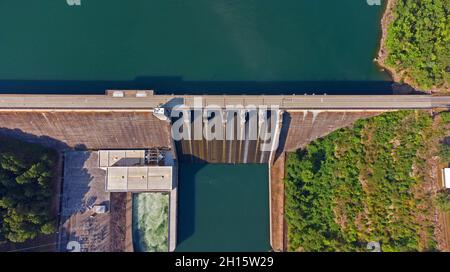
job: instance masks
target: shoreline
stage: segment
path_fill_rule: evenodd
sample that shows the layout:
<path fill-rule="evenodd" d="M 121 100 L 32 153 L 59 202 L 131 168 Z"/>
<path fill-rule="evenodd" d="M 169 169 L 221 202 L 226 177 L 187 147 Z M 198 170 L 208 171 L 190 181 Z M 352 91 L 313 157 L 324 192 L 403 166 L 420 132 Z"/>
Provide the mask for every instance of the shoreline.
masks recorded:
<path fill-rule="evenodd" d="M 377 54 L 374 61 L 379 67 L 389 75 L 393 82 L 399 84 L 399 88 L 400 93 L 404 92 L 413 93 L 422 93 L 432 95 L 442 95 L 446 93 L 443 89 L 438 87 L 434 87 L 428 90 L 423 90 L 419 89 L 413 79 L 406 75 L 404 70 L 400 71 L 386 64 L 386 60 L 389 54 L 388 50 L 386 47 L 386 42 L 388 34 L 388 30 L 390 25 L 394 20 L 394 10 L 398 0 L 386 0 L 385 9 L 381 21 L 381 37 Z"/>
<path fill-rule="evenodd" d="M 386 64 L 386 60 L 388 55 L 388 51 L 386 47 L 386 43 L 388 32 L 389 25 L 393 22 L 394 18 L 393 11 L 394 13 L 394 8 L 398 0 L 386 0 L 385 9 L 382 16 L 381 21 L 381 37 L 379 45 L 377 54 L 374 60 L 374 62 L 390 76 L 393 82 L 398 83 L 402 83 L 402 77 L 394 68 L 390 67 Z M 409 84 L 407 81 L 403 83 Z"/>
<path fill-rule="evenodd" d="M 386 47 L 386 42 L 388 34 L 388 30 L 390 25 L 394 20 L 394 10 L 398 0 L 386 0 L 385 9 L 382 16 L 381 21 L 381 37 L 378 50 L 376 57 L 373 61 L 385 72 L 386 72 L 394 83 L 394 84 L 398 84 L 397 92 L 401 94 L 414 94 L 421 93 L 432 94 L 435 92 L 439 92 L 439 90 L 430 90 L 428 91 L 417 89 L 416 85 L 413 80 L 403 76 L 403 71 L 398 71 L 394 68 L 386 64 L 386 60 L 389 54 L 388 50 Z"/>

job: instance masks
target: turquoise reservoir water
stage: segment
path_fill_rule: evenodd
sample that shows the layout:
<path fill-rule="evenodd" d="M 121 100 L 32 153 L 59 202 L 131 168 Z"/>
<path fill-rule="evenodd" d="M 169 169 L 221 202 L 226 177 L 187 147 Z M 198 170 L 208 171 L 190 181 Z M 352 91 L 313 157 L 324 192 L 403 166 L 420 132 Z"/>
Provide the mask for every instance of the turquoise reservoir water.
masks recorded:
<path fill-rule="evenodd" d="M 243 165 L 201 164 L 184 164 L 180 166 L 178 218 L 178 240 L 177 251 L 270 251 L 268 172 L 267 165 L 255 165 L 251 164 Z"/>
<path fill-rule="evenodd" d="M 41 92 L 76 93 L 103 92 L 105 88 L 151 88 L 161 92 L 188 93 L 276 93 L 336 91 L 341 92 L 381 92 L 388 87 L 387 77 L 373 63 L 380 35 L 380 19 L 383 6 L 369 6 L 366 0 L 244 0 L 240 1 L 222 0 L 135 0 L 131 1 L 115 0 L 81 0 L 81 6 L 69 6 L 65 0 L 0 0 L 0 92 Z"/>

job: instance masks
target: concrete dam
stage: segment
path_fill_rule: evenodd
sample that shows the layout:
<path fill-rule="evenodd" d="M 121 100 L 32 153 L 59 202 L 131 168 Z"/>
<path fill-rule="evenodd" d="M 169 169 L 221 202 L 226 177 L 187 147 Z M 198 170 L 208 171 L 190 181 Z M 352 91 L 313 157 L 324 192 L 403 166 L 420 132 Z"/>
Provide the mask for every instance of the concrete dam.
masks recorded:
<path fill-rule="evenodd" d="M 294 96 L 216 96 L 192 96 L 156 95 L 151 91 L 116 91 L 107 91 L 106 95 L 0 95 L 0 137 L 12 137 L 29 142 L 42 144 L 60 151 L 81 150 L 136 149 L 167 148 L 176 152 L 175 161 L 185 163 L 265 163 L 269 164 L 270 233 L 270 241 L 274 251 L 282 251 L 286 245 L 284 214 L 284 184 L 285 152 L 297 150 L 312 141 L 340 128 L 348 126 L 358 119 L 372 117 L 387 111 L 406 109 L 432 110 L 436 108 L 450 109 L 450 98 L 421 95 L 381 96 Z M 199 97 L 203 101 L 200 106 L 195 102 Z"/>
<path fill-rule="evenodd" d="M 301 96 L 289 95 L 258 96 L 232 95 L 192 96 L 156 95 L 151 91 L 126 91 L 110 90 L 104 95 L 0 95 L 0 135 L 11 136 L 31 142 L 40 143 L 60 150 L 69 149 L 127 149 L 163 147 L 176 148 L 181 162 L 236 163 L 266 163 L 284 151 L 292 151 L 332 131 L 349 125 L 358 119 L 373 116 L 382 112 L 401 109 L 432 109 L 438 107 L 450 108 L 450 98 L 421 95 L 381 96 Z M 191 112 L 190 116 L 184 119 L 184 123 L 191 123 L 192 128 L 198 122 L 208 129 L 208 118 L 195 117 L 195 101 L 199 97 L 202 101 L 201 108 L 213 106 L 219 109 L 223 126 L 223 139 L 210 140 L 194 135 L 199 130 L 181 131 L 190 136 L 178 141 L 172 141 L 171 125 L 180 117 L 162 120 L 155 113 L 155 109 L 164 109 L 169 112 L 180 105 L 184 106 L 183 112 Z M 277 150 L 267 151 L 261 150 L 261 146 L 270 143 L 278 145 Z M 260 134 L 265 131 L 270 131 L 276 139 L 261 140 Z M 249 105 L 267 109 L 248 110 Z M 261 116 L 265 117 L 266 125 L 261 126 Z M 215 133 L 219 125 L 208 131 Z M 240 105 L 230 110 L 225 107 Z M 276 109 L 269 108 L 276 105 Z"/>
<path fill-rule="evenodd" d="M 187 133 L 174 142 L 177 146 L 178 156 L 181 162 L 190 163 L 226 163 L 230 164 L 243 163 L 267 163 L 270 159 L 271 153 L 271 147 L 276 145 L 280 129 L 281 117 L 281 112 L 277 110 L 247 110 L 242 108 L 229 110 L 218 108 L 209 112 L 207 109 L 203 109 L 184 111 L 187 117 L 176 118 L 172 118 L 172 135 L 177 134 L 177 122 L 183 123 L 180 129 L 182 134 L 185 129 Z"/>
<path fill-rule="evenodd" d="M 157 119 L 151 111 L 134 110 L 105 112 L 65 111 L 46 111 L 32 110 L 10 111 L 1 110 L 0 115 L 0 135 L 13 137 L 30 142 L 39 143 L 59 150 L 80 149 L 121 149 L 167 147 L 176 147 L 179 160 L 183 162 L 240 163 L 268 163 L 270 151 L 261 151 L 259 147 L 261 140 L 250 140 L 248 133 L 249 122 L 241 123 L 235 118 L 234 132 L 235 140 L 189 140 L 171 141 L 171 130 L 170 123 Z M 279 148 L 283 151 L 291 151 L 299 148 L 311 141 L 341 127 L 346 127 L 358 119 L 373 116 L 380 113 L 379 111 L 305 111 L 301 112 L 286 112 L 281 115 L 282 120 L 280 130 Z M 247 131 L 242 140 L 237 135 L 239 131 Z"/>

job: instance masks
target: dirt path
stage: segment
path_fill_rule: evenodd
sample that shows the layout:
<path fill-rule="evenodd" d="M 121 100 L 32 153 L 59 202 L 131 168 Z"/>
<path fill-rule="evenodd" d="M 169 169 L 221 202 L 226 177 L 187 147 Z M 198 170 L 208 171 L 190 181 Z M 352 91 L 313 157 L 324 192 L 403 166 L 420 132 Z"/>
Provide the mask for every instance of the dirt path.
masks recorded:
<path fill-rule="evenodd" d="M 450 252 L 450 212 L 444 212 L 437 210 L 436 231 L 437 238 L 438 240 L 438 244 L 439 250 L 446 252 Z M 448 164 L 441 162 L 438 166 L 435 172 L 437 172 L 436 184 L 440 190 L 445 188 L 442 170 L 443 168 L 448 167 Z"/>
<path fill-rule="evenodd" d="M 126 226 L 125 245 L 125 252 L 132 252 L 134 251 L 132 237 L 132 193 L 127 193 L 126 202 Z"/>
<path fill-rule="evenodd" d="M 450 217 L 450 213 L 443 212 L 436 208 L 435 209 L 434 218 L 435 230 L 435 235 L 437 243 L 438 250 L 446 252 L 450 252 L 450 227 L 449 223 Z M 433 185 L 434 189 L 433 196 L 435 196 L 441 190 L 445 188 L 443 177 L 442 169 L 448 166 L 448 163 L 443 162 L 438 156 L 433 156 L 429 161 L 427 168 L 429 171 L 428 175 Z M 448 124 L 443 127 L 439 117 L 434 119 L 433 129 L 436 130 L 442 127 L 444 130 L 442 135 L 437 135 L 434 140 L 433 146 L 428 149 L 432 150 L 435 147 L 434 154 L 437 155 L 439 152 L 439 147 L 444 139 L 450 135 L 450 125 Z"/>
<path fill-rule="evenodd" d="M 285 153 L 283 153 L 274 163 L 272 166 L 270 176 L 271 174 L 271 197 L 272 237 L 272 248 L 276 251 L 284 251 L 286 248 L 284 236 L 284 192 L 285 158 Z"/>
<path fill-rule="evenodd" d="M 446 248 L 442 251 L 450 252 L 450 234 L 449 236 L 450 228 L 449 222 L 450 218 L 450 214 L 448 212 L 447 214 L 443 214 L 442 221 L 442 225 L 444 229 L 444 235 L 446 243 Z"/>
<path fill-rule="evenodd" d="M 129 252 L 133 251 L 132 239 L 131 212 L 131 193 L 111 193 L 111 220 L 110 225 L 111 231 L 111 252 Z"/>

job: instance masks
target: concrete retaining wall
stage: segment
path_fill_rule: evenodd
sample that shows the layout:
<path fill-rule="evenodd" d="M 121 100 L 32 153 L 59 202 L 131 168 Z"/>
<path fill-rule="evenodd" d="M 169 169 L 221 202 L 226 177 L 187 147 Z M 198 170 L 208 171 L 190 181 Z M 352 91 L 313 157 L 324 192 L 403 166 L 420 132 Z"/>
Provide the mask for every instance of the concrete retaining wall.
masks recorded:
<path fill-rule="evenodd" d="M 61 150 L 74 148 L 87 149 L 130 149 L 156 147 L 171 147 L 170 134 L 170 125 L 167 123 L 158 119 L 150 112 L 58 112 L 31 111 L 11 112 L 4 111 L 0 113 L 0 135 L 12 137 L 30 142 L 38 143 Z"/>

